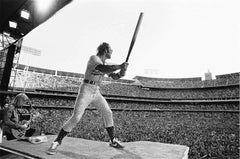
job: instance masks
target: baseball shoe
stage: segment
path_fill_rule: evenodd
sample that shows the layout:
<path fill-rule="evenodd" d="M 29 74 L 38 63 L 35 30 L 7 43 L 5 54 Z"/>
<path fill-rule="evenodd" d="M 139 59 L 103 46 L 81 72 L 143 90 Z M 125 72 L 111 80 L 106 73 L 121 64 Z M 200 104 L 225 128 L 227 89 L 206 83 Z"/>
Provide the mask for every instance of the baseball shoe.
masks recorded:
<path fill-rule="evenodd" d="M 120 144 L 120 140 L 119 142 L 115 137 L 112 142 L 111 139 L 109 145 L 109 146 L 114 148 L 118 148 L 119 149 L 124 148 L 124 146 Z"/>
<path fill-rule="evenodd" d="M 56 141 L 52 142 L 52 143 L 50 147 L 47 152 L 48 155 L 53 155 L 57 153 L 57 147 L 61 144 L 59 142 Z"/>

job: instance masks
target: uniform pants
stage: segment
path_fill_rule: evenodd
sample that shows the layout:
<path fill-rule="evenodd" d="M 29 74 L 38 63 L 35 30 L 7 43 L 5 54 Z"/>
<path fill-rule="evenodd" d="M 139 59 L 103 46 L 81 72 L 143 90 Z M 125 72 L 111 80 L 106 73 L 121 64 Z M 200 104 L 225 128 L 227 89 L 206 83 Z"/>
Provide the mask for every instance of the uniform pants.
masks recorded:
<path fill-rule="evenodd" d="M 101 113 L 105 127 L 109 127 L 113 126 L 113 121 L 112 112 L 107 102 L 103 96 L 101 94 L 99 88 L 99 86 L 91 84 L 84 83 L 82 84 L 81 85 L 75 102 L 74 109 L 73 113 L 69 120 L 64 124 L 62 128 L 67 132 L 71 132 L 72 130 L 77 124 L 80 120 L 85 110 L 88 106 L 90 104 L 91 104 Z"/>

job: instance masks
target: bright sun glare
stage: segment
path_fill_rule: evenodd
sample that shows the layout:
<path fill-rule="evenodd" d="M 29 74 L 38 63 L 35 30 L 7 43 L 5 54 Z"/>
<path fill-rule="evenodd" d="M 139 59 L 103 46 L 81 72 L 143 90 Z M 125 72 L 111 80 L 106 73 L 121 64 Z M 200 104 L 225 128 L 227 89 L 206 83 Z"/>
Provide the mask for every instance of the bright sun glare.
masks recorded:
<path fill-rule="evenodd" d="M 47 12 L 50 7 L 51 5 L 52 7 L 52 5 L 55 0 L 35 0 L 36 2 L 37 7 L 39 11 L 39 12 L 43 13 Z"/>

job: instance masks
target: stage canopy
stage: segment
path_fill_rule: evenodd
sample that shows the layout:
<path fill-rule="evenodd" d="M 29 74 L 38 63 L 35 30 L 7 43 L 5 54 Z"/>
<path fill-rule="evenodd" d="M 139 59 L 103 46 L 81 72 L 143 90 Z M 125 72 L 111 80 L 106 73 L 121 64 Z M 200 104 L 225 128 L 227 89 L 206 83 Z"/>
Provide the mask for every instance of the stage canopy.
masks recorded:
<path fill-rule="evenodd" d="M 22 38 L 31 31 L 38 26 L 43 23 L 51 17 L 58 11 L 71 2 L 73 0 L 0 0 L 0 50 L 4 49 L 5 48 Z"/>

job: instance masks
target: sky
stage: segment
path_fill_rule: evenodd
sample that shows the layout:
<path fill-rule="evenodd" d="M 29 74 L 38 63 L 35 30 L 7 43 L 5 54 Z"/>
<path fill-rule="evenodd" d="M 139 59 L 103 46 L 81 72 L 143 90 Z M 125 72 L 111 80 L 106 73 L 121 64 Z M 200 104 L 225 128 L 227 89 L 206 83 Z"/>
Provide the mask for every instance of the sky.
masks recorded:
<path fill-rule="evenodd" d="M 103 42 L 108 42 L 111 46 L 113 50 L 112 59 L 107 60 L 110 62 L 120 64 L 125 61 L 140 12 L 144 13 L 137 37 L 129 59 L 129 65 L 125 79 L 131 79 L 136 76 L 141 76 L 161 78 L 181 78 L 202 77 L 204 80 L 204 73 L 210 71 L 213 76 L 217 75 L 240 72 L 240 67 L 239 63 L 240 55 L 240 0 L 75 0 L 65 7 L 44 23 L 39 26 L 29 33 L 23 39 L 23 45 L 29 47 L 42 51 L 40 56 L 29 55 L 22 50 L 19 63 L 32 66 L 57 70 L 80 73 L 85 72 L 87 62 L 90 56 L 96 54 L 98 45 Z"/>

